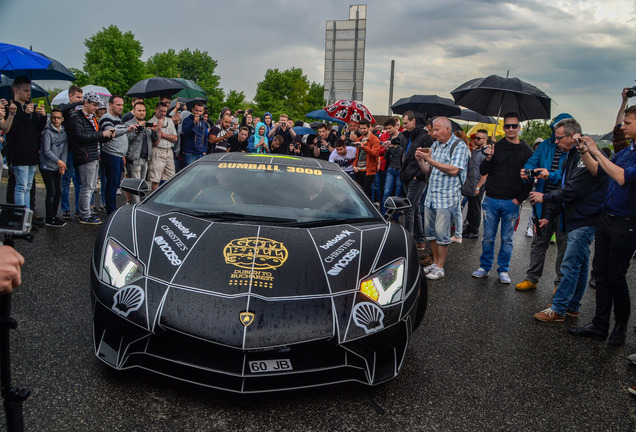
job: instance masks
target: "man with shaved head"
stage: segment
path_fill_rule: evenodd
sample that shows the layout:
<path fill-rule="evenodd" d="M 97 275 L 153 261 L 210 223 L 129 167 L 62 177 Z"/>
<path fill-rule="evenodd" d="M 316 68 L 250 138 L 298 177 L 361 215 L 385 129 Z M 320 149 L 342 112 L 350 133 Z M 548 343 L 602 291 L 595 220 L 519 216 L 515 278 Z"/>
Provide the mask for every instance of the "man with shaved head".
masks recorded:
<path fill-rule="evenodd" d="M 439 117 L 433 121 L 432 135 L 436 140 L 430 148 L 418 148 L 415 155 L 421 169 L 425 172 L 430 171 L 428 188 L 424 204 L 425 208 L 425 238 L 430 242 L 434 263 L 424 268 L 427 278 L 434 280 L 444 277 L 444 264 L 447 256 L 451 233 L 451 226 L 456 209 L 461 199 L 461 187 L 466 178 L 466 168 L 468 163 L 469 153 L 467 144 L 452 134 L 450 120 L 445 117 Z"/>

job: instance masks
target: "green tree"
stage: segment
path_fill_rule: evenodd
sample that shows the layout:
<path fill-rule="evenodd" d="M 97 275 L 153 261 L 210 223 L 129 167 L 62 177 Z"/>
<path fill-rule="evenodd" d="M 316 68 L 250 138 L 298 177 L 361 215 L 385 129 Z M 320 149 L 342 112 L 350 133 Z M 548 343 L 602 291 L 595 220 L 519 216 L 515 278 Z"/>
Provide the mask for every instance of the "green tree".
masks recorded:
<path fill-rule="evenodd" d="M 75 71 L 77 78 L 76 83 L 81 86 L 88 84 L 100 85 L 108 88 L 112 94 L 124 94 L 135 83 L 147 77 L 145 64 L 140 59 L 143 53 L 143 49 L 141 44 L 130 31 L 122 33 L 116 25 L 111 25 L 85 40 L 85 45 L 88 49 L 84 58 L 83 71 Z"/>
<path fill-rule="evenodd" d="M 539 137 L 545 139 L 549 138 L 552 133 L 552 129 L 549 127 L 553 120 L 548 121 L 542 120 L 531 120 L 526 123 L 520 136 L 528 145 L 532 147 L 534 145 L 534 141 Z"/>
<path fill-rule="evenodd" d="M 310 83 L 301 68 L 293 68 L 282 71 L 275 69 L 268 69 L 265 74 L 264 80 L 258 83 L 256 93 L 254 99 L 260 111 L 264 112 L 268 111 L 275 115 L 284 112 L 295 119 L 302 118 L 309 111 L 323 107 L 322 102 L 322 86 L 315 83 Z"/>
<path fill-rule="evenodd" d="M 147 73 L 151 75 L 171 78 L 180 76 L 180 72 L 178 62 L 178 56 L 174 49 L 170 49 L 166 52 L 156 53 L 146 61 L 146 67 Z"/>
<path fill-rule="evenodd" d="M 232 112 L 234 112 L 239 109 L 244 109 L 247 102 L 243 91 L 230 90 L 230 92 L 226 95 L 225 100 L 222 105 L 229 107 Z"/>

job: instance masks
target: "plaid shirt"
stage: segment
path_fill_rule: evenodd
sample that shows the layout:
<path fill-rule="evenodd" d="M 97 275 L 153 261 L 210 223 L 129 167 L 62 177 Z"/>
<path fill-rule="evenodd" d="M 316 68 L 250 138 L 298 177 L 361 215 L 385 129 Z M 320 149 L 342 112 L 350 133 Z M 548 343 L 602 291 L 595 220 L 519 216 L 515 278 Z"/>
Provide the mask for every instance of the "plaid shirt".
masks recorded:
<path fill-rule="evenodd" d="M 431 146 L 432 159 L 443 164 L 452 165 L 460 169 L 459 174 L 455 176 L 447 174 L 433 166 L 431 173 L 426 194 L 425 205 L 426 207 L 438 209 L 448 208 L 457 204 L 461 198 L 461 186 L 466 178 L 466 168 L 468 163 L 469 153 L 467 145 L 453 134 L 447 143 L 441 143 L 437 141 Z M 453 152 L 452 160 L 450 154 L 450 149 L 455 141 L 459 141 Z"/>

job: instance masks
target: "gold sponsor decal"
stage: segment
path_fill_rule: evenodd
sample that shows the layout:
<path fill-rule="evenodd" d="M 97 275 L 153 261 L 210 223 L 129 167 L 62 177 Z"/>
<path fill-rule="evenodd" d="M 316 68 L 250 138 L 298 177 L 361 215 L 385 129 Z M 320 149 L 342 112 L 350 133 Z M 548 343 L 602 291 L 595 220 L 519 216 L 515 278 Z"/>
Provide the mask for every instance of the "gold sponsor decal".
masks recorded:
<path fill-rule="evenodd" d="M 245 311 L 246 312 L 241 312 L 239 315 L 240 322 L 246 327 L 250 325 L 254 321 L 255 315 L 255 314 L 251 312 Z"/>
<path fill-rule="evenodd" d="M 246 237 L 233 240 L 225 246 L 223 253 L 226 263 L 245 269 L 264 270 L 275 269 L 282 266 L 288 258 L 288 252 L 283 243 L 270 239 L 255 237 Z"/>
<path fill-rule="evenodd" d="M 253 287 L 272 288 L 274 277 L 271 272 L 263 271 L 239 270 L 235 270 L 230 276 L 229 286 L 250 286 L 250 283 Z"/>

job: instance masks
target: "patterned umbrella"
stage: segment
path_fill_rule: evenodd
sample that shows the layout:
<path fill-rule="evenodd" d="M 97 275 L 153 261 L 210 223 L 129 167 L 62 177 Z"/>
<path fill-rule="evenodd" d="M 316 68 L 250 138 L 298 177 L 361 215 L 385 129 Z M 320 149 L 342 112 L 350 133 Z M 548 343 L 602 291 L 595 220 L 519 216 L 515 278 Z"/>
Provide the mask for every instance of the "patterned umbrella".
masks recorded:
<path fill-rule="evenodd" d="M 328 115 L 332 118 L 346 122 L 354 121 L 358 122 L 363 119 L 366 119 L 372 123 L 376 123 L 376 121 L 366 107 L 360 103 L 348 100 L 340 100 L 324 108 Z"/>

